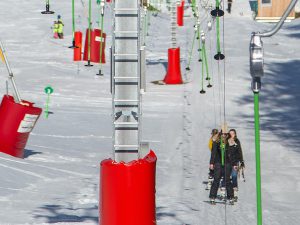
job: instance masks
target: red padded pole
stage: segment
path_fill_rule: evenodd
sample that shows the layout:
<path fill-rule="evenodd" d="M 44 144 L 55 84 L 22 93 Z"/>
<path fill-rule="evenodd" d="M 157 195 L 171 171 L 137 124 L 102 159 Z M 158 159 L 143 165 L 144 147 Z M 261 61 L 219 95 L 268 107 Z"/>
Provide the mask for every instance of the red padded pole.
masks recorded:
<path fill-rule="evenodd" d="M 110 159 L 104 160 L 101 163 L 100 181 L 101 183 L 100 192 L 99 215 L 99 225 L 156 225 L 155 200 L 155 185 L 156 157 L 155 152 L 151 151 L 145 158 L 125 163 L 124 162 L 118 163 Z"/>

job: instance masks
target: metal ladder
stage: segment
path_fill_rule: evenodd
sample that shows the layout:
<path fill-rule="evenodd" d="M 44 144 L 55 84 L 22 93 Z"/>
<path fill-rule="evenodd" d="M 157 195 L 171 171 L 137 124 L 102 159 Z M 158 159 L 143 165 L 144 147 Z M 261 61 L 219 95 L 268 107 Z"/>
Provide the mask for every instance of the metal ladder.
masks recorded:
<path fill-rule="evenodd" d="M 113 41 L 111 51 L 111 83 L 113 118 L 113 141 L 114 157 L 115 161 L 119 162 L 121 161 L 128 162 L 139 158 L 140 136 L 140 104 L 141 98 L 140 94 L 141 82 L 141 59 L 140 36 L 140 9 L 139 0 L 115 0 L 113 14 Z"/>

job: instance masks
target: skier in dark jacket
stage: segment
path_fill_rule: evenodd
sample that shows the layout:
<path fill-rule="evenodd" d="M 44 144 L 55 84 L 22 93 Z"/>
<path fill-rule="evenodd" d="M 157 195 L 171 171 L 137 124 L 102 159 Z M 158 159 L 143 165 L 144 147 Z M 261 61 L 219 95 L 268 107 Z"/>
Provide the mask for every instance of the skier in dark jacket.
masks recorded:
<path fill-rule="evenodd" d="M 233 199 L 234 195 L 233 191 L 233 187 L 231 182 L 230 177 L 232 170 L 232 161 L 231 156 L 228 150 L 227 133 L 221 133 L 220 138 L 220 139 L 213 143 L 213 145 L 210 162 L 210 169 L 214 169 L 214 180 L 212 185 L 211 188 L 209 196 L 210 199 L 212 204 L 215 204 L 215 198 L 216 198 L 222 175 L 222 170 L 224 170 L 224 176 L 225 184 L 227 192 L 227 197 L 231 203 L 229 204 L 233 204 Z"/>
<path fill-rule="evenodd" d="M 238 184 L 237 179 L 238 171 L 239 167 L 245 167 L 245 166 L 243 158 L 243 154 L 240 142 L 238 138 L 237 139 L 237 134 L 235 129 L 231 129 L 229 132 L 228 147 L 228 151 L 231 156 L 232 162 L 232 173 L 231 173 L 233 188 L 234 188 L 234 192 L 237 192 L 238 190 Z"/>

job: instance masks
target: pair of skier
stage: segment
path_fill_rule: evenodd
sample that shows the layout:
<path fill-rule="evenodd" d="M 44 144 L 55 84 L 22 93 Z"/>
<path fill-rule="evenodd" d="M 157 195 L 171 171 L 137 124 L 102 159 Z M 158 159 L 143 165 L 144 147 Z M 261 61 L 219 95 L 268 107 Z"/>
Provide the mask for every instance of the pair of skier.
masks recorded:
<path fill-rule="evenodd" d="M 212 145 L 211 151 L 210 166 L 209 165 L 210 173 L 210 179 L 213 169 L 213 181 L 210 188 L 210 194 L 209 196 L 212 204 L 215 204 L 215 201 L 220 184 L 221 178 L 223 177 L 221 186 L 221 190 L 226 188 L 227 192 L 227 199 L 229 199 L 229 203 L 233 204 L 235 199 L 237 201 L 237 195 L 238 187 L 237 178 L 239 166 L 245 167 L 243 157 L 241 145 L 239 140 L 237 137 L 236 132 L 233 128 L 227 134 L 225 129 L 223 128 L 219 134 L 215 134 L 216 130 L 211 131 L 213 135 L 211 139 Z M 211 181 L 209 178 L 209 184 Z"/>
<path fill-rule="evenodd" d="M 55 21 L 54 20 L 53 32 L 54 38 L 57 39 L 57 38 L 62 39 L 64 38 L 63 31 L 64 24 L 62 20 L 60 15 L 58 15 L 57 19 L 59 20 Z"/>

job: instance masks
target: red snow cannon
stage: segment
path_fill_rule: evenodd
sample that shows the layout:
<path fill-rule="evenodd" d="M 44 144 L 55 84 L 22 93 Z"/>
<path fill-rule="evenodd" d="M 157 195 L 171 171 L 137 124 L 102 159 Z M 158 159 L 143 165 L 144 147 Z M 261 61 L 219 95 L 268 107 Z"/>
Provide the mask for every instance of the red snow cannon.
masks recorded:
<path fill-rule="evenodd" d="M 34 103 L 22 100 L 21 103 L 16 103 L 13 97 L 9 95 L 4 95 L 0 107 L 0 152 L 6 153 L 15 157 L 22 158 L 24 157 L 24 149 L 26 145 L 30 133 L 34 127 L 40 115 L 41 115 L 42 109 L 37 107 L 33 107 Z"/>

